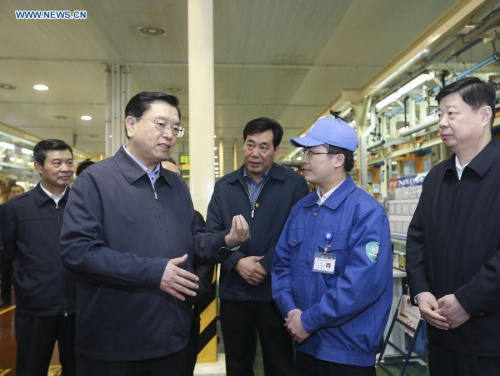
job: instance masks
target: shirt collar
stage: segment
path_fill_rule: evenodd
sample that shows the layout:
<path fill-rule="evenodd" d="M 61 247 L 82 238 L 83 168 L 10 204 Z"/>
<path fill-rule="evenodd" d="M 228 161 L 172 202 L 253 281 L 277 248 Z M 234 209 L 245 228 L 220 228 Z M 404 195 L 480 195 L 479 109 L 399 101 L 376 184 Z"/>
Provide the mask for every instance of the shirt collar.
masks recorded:
<path fill-rule="evenodd" d="M 271 169 L 270 167 L 269 169 L 262 174 L 261 174 L 259 183 L 263 181 L 268 175 Z M 243 172 L 244 177 L 250 179 L 252 182 L 253 180 L 250 175 L 249 175 L 247 170 L 246 167 L 244 167 Z"/>
<path fill-rule="evenodd" d="M 455 166 L 457 173 L 459 181 L 460 180 L 462 176 L 462 174 L 464 169 L 470 162 L 462 166 L 460 162 L 459 158 L 456 154 L 455 157 Z"/>
<path fill-rule="evenodd" d="M 153 171 L 145 166 L 135 157 L 127 150 L 127 144 L 125 144 L 124 143 L 123 148 L 125 151 L 139 166 L 141 168 L 149 174 L 152 174 L 158 177 L 160 173 L 160 164 L 158 163 Z"/>
<path fill-rule="evenodd" d="M 327 192 L 323 195 L 321 195 L 320 189 L 318 186 L 317 190 L 317 194 L 319 198 L 318 202 L 317 203 L 320 207 L 330 196 L 345 180 L 345 177 L 339 184 L 329 191 Z"/>
<path fill-rule="evenodd" d="M 40 186 L 43 191 L 52 199 L 54 200 L 56 204 L 63 198 L 66 192 L 67 188 L 67 186 L 61 194 L 57 196 L 53 194 L 46 189 L 40 181 Z"/>

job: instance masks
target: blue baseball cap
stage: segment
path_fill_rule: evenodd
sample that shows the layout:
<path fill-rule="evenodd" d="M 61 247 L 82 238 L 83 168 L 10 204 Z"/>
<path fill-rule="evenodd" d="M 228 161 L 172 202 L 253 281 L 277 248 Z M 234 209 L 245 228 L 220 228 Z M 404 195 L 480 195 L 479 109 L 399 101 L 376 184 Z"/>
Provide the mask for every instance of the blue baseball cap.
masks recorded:
<path fill-rule="evenodd" d="M 306 136 L 294 138 L 290 140 L 291 144 L 296 147 L 313 147 L 325 144 L 331 145 L 352 151 L 354 152 L 357 148 L 358 144 L 358 139 L 355 131 L 350 125 L 341 119 L 336 119 L 328 117 L 319 119 L 315 122 Z"/>

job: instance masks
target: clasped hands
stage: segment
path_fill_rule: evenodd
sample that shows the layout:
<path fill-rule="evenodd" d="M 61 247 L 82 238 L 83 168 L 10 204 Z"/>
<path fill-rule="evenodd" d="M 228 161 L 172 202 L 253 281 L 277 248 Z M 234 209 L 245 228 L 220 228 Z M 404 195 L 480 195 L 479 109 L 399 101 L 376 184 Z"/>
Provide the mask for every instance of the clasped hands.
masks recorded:
<path fill-rule="evenodd" d="M 437 300 L 434 295 L 428 292 L 425 292 L 418 295 L 417 298 L 418 305 L 422 316 L 429 324 L 439 329 L 444 330 L 455 329 L 470 319 L 470 315 L 465 310 L 453 294 L 446 295 Z"/>

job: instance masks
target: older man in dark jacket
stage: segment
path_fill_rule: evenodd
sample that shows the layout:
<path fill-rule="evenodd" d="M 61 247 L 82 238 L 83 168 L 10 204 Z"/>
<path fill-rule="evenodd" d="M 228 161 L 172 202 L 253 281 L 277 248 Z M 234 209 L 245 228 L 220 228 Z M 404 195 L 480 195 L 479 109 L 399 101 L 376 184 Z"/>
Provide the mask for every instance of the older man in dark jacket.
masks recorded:
<path fill-rule="evenodd" d="M 236 213 L 243 215 L 249 224 L 251 237 L 222 264 L 219 295 L 221 300 L 221 322 L 226 358 L 227 375 L 252 375 L 258 332 L 263 352 L 265 375 L 293 375 L 294 359 L 292 343 L 290 337 L 283 326 L 284 320 L 272 299 L 270 275 L 275 247 L 292 206 L 308 193 L 308 187 L 303 177 L 297 173 L 274 163 L 283 133 L 281 125 L 274 120 L 260 117 L 249 122 L 243 132 L 244 142 L 244 166 L 234 172 L 223 177 L 217 183 L 208 209 L 206 229 L 210 232 L 217 232 L 227 228 Z"/>

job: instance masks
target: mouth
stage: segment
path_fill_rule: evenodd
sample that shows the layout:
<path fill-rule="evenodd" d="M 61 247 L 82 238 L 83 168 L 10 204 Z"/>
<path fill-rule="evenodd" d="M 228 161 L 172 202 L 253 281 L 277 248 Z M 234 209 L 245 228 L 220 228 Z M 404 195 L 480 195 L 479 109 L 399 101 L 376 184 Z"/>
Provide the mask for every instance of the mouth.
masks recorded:
<path fill-rule="evenodd" d="M 171 149 L 171 145 L 162 143 L 161 143 L 156 146 L 162 150 L 167 151 L 169 151 Z"/>

